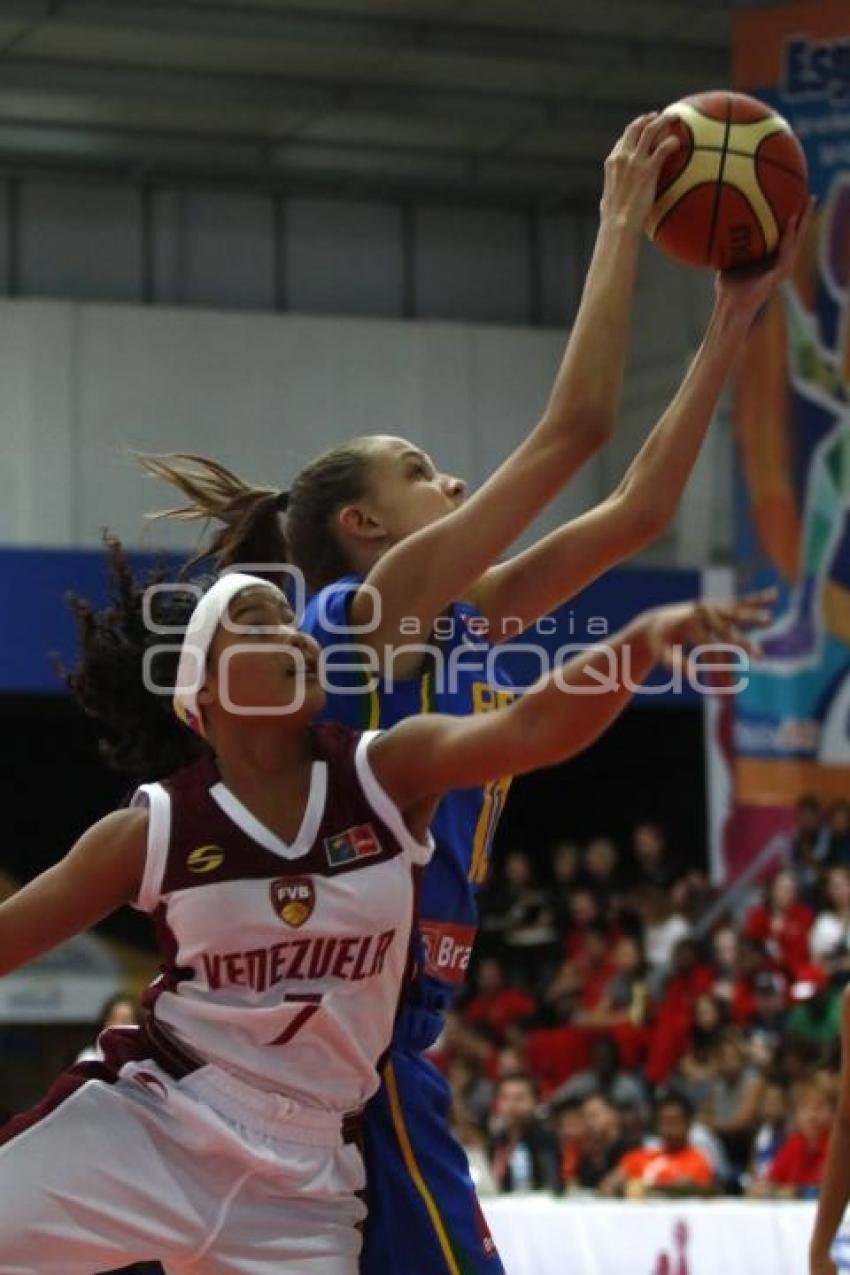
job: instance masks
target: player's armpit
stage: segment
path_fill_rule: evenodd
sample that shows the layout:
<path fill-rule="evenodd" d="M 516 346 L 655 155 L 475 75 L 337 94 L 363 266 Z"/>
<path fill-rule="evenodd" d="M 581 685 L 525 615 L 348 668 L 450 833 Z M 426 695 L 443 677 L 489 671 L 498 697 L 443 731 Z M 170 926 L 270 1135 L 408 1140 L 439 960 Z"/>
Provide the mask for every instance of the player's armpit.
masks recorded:
<path fill-rule="evenodd" d="M 135 898 L 141 882 L 146 855 L 148 815 L 145 809 L 115 811 L 87 830 L 63 859 L 20 890 L 0 906 L 0 975 L 8 973 L 91 926 L 119 907 Z"/>

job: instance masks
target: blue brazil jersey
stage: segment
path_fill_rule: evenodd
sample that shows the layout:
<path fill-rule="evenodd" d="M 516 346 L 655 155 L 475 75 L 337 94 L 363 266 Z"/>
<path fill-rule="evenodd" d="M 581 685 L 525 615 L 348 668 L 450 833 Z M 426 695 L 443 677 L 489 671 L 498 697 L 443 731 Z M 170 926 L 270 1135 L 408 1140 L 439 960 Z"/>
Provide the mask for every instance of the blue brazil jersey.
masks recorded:
<path fill-rule="evenodd" d="M 349 601 L 361 581 L 357 576 L 348 576 L 323 589 L 310 600 L 300 625 L 324 647 L 327 703 L 321 718 L 359 729 L 387 728 L 418 713 L 436 712 L 462 716 L 494 710 L 513 699 L 510 682 L 494 649 L 483 638 L 484 618 L 471 604 L 457 603 L 437 619 L 432 635 L 409 634 L 410 647 L 427 647 L 422 674 L 393 684 L 379 681 L 374 672 L 377 664 L 357 649 L 358 635 L 352 632 L 347 615 Z M 486 877 L 493 835 L 508 792 L 509 776 L 480 787 L 454 791 L 441 800 L 431 826 L 437 849 L 425 872 L 419 899 L 420 932 L 422 939 L 422 973 L 410 996 L 436 1008 L 446 1006 L 465 978 L 478 923 L 476 892 Z"/>

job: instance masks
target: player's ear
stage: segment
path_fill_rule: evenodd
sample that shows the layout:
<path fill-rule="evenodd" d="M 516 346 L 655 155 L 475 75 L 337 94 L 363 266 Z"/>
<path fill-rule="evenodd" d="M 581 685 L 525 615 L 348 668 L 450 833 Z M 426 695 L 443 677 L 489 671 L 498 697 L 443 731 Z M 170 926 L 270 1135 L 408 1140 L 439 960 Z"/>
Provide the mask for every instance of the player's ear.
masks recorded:
<path fill-rule="evenodd" d="M 343 534 L 356 540 L 362 540 L 374 541 L 384 538 L 387 534 L 386 529 L 381 520 L 365 504 L 351 504 L 343 507 L 337 514 L 338 525 Z"/>

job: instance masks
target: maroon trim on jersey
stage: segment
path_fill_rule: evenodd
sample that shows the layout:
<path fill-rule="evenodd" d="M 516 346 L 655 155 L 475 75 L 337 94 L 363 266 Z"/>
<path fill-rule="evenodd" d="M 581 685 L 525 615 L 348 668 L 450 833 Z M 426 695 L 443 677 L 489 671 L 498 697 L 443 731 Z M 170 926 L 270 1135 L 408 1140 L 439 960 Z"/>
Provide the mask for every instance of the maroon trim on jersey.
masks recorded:
<path fill-rule="evenodd" d="M 167 1032 L 157 1023 L 152 1010 L 144 1011 L 141 1033 L 145 1048 L 145 1057 L 151 1057 L 169 1075 L 176 1080 L 180 1080 L 206 1065 L 204 1061 L 184 1048 Z"/>
<path fill-rule="evenodd" d="M 194 978 L 194 971 L 190 968 L 177 966 L 176 961 L 179 948 L 178 942 L 167 921 L 167 906 L 160 902 L 152 916 L 158 946 L 163 959 L 159 975 L 145 990 L 142 997 L 142 1022 L 141 1037 L 144 1047 L 141 1056 L 150 1057 L 157 1061 L 164 1071 L 176 1079 L 180 1079 L 198 1069 L 204 1063 L 185 1050 L 157 1024 L 155 1017 L 155 1006 L 160 996 L 165 992 L 176 992 L 180 983 Z"/>
<path fill-rule="evenodd" d="M 160 995 L 164 992 L 176 992 L 180 983 L 194 979 L 194 970 L 189 967 L 179 967 L 176 963 L 179 947 L 178 941 L 167 922 L 167 905 L 161 902 L 152 915 L 156 940 L 162 959 L 159 976 L 145 989 L 142 998 L 142 1009 L 151 1014 Z"/>
<path fill-rule="evenodd" d="M 403 847 L 370 804 L 357 775 L 354 755 L 361 735 L 338 725 L 324 724 L 310 728 L 314 758 L 328 765 L 328 780 L 325 805 L 314 842 L 304 854 L 289 860 L 255 841 L 222 810 L 209 791 L 222 780 L 212 758 L 204 758 L 161 782 L 171 796 L 171 826 L 168 853 L 161 888 L 163 897 L 178 891 L 247 879 L 278 879 L 295 876 L 330 876 L 367 869 L 403 853 Z M 379 852 L 335 863 L 327 845 L 361 828 L 375 837 Z"/>

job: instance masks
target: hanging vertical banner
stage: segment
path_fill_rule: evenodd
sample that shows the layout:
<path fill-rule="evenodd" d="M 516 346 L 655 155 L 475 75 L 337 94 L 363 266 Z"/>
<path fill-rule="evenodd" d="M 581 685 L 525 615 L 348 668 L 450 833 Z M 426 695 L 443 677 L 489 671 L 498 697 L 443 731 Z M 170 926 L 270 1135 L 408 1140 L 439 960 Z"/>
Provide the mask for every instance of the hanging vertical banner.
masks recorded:
<path fill-rule="evenodd" d="M 725 876 L 734 876 L 792 823 L 794 803 L 806 793 L 826 802 L 850 796 L 850 3 L 846 0 L 823 0 L 738 15 L 733 20 L 733 86 L 765 101 L 786 117 L 804 145 L 817 209 L 793 278 L 754 327 L 737 380 L 733 409 L 736 440 L 736 559 L 739 593 L 774 584 L 779 592 L 776 621 L 764 636 L 764 661 L 753 666 L 746 691 L 731 699 L 725 728 L 718 732 L 729 768 L 731 800 L 723 835 Z"/>

